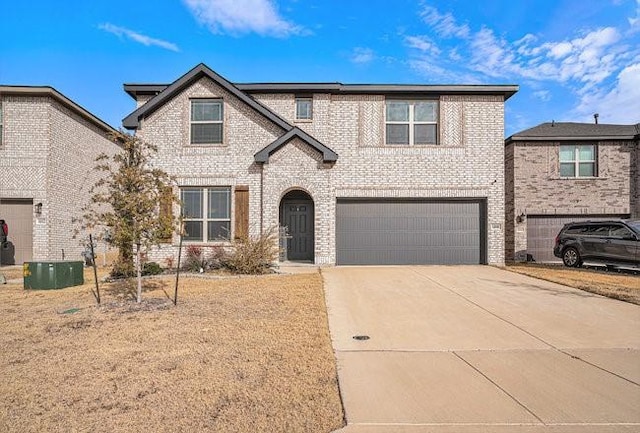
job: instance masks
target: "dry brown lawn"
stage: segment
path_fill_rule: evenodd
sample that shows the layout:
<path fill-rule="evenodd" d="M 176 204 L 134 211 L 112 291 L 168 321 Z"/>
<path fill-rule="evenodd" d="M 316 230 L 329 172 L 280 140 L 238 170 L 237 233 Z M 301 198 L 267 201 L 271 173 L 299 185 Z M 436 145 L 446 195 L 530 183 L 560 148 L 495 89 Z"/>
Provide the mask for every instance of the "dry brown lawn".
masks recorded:
<path fill-rule="evenodd" d="M 3 266 L 1 267 L 0 268 L 0 274 L 4 275 L 7 280 L 17 279 L 18 278 L 22 278 L 23 274 L 23 270 L 22 266 Z"/>
<path fill-rule="evenodd" d="M 96 307 L 90 291 L 91 281 L 83 286 L 47 291 L 26 291 L 18 284 L 0 285 L 0 432 L 52 432 L 56 431 L 117 432 L 328 432 L 343 427 L 343 417 L 337 382 L 336 368 L 328 330 L 321 278 L 319 274 L 303 274 L 218 279 L 186 278 L 181 281 L 178 307 L 173 307 L 165 293 L 173 294 L 173 280 L 166 277 L 145 280 L 144 303 L 139 307 L 129 301 L 132 288 L 119 283 L 102 286 L 103 306 Z"/>
<path fill-rule="evenodd" d="M 589 292 L 640 305 L 640 276 L 629 273 L 620 273 L 588 268 L 570 268 L 557 265 L 527 264 L 514 264 L 506 266 L 506 269 L 515 272 L 576 288 Z"/>

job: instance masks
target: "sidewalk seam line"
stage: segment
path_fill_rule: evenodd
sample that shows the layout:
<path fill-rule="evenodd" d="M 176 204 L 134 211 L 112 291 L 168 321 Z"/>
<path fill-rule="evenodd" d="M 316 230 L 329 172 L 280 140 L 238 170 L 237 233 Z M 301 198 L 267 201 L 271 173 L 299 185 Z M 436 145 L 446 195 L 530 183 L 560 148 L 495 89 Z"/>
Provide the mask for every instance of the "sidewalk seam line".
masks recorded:
<path fill-rule="evenodd" d="M 451 352 L 458 358 L 474 370 L 481 375 L 492 384 L 499 389 L 519 405 L 527 412 L 537 419 L 538 421 L 544 425 L 547 425 L 540 417 L 527 407 L 514 396 L 498 384 L 483 372 L 468 361 L 455 352 Z"/>
<path fill-rule="evenodd" d="M 423 274 L 412 268 L 412 271 L 423 278 L 427 279 L 437 285 L 455 295 L 465 300 L 480 309 L 486 312 L 500 320 L 512 326 L 535 339 L 547 345 L 558 352 L 573 359 L 576 359 L 595 368 L 615 376 L 637 386 L 640 386 L 639 384 L 631 380 L 597 365 L 591 363 L 581 358 L 571 354 L 559 348 L 539 337 L 519 326 L 493 312 L 473 301 L 467 297 L 451 289 L 437 281 Z"/>

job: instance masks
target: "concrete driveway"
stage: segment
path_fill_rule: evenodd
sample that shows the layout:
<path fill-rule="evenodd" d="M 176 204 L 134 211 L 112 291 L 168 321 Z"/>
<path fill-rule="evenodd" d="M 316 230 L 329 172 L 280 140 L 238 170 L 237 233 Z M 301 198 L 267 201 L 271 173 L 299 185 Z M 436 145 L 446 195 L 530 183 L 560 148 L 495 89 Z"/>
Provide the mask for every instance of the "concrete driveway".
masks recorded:
<path fill-rule="evenodd" d="M 341 433 L 486 432 L 640 432 L 640 307 L 487 266 L 425 266 L 421 267 L 339 267 L 323 269 L 332 340 L 338 363 L 339 382 L 348 424 Z M 369 340 L 355 340 L 356 335 L 367 335 Z"/>

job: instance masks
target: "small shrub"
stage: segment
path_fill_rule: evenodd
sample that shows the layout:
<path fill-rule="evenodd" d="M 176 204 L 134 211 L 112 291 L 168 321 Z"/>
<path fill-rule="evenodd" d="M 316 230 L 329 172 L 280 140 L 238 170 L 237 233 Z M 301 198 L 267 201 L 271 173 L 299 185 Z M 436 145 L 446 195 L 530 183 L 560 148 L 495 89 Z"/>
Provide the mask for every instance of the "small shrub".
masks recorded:
<path fill-rule="evenodd" d="M 169 256 L 164 259 L 165 263 L 167 269 L 173 269 L 175 260 L 173 256 Z"/>
<path fill-rule="evenodd" d="M 198 272 L 202 269 L 207 269 L 207 261 L 205 257 L 204 251 L 202 247 L 194 245 L 190 245 L 186 247 L 183 269 L 193 272 Z"/>
<path fill-rule="evenodd" d="M 148 262 L 143 264 L 142 273 L 142 275 L 157 275 L 162 273 L 163 271 L 162 267 L 157 263 L 155 262 Z"/>
<path fill-rule="evenodd" d="M 123 261 L 119 259 L 114 262 L 110 273 L 110 277 L 114 279 L 118 279 L 127 278 L 131 277 L 135 275 L 135 269 L 131 263 Z"/>
<path fill-rule="evenodd" d="M 220 269 L 224 267 L 224 263 L 226 255 L 227 254 L 223 246 L 215 246 L 211 248 L 209 254 L 206 254 L 206 263 L 210 269 Z"/>
<path fill-rule="evenodd" d="M 269 273 L 278 256 L 277 235 L 277 230 L 274 228 L 258 236 L 251 236 L 241 240 L 235 241 L 231 249 L 226 253 L 222 259 L 222 265 L 234 273 L 243 274 L 262 274 Z"/>

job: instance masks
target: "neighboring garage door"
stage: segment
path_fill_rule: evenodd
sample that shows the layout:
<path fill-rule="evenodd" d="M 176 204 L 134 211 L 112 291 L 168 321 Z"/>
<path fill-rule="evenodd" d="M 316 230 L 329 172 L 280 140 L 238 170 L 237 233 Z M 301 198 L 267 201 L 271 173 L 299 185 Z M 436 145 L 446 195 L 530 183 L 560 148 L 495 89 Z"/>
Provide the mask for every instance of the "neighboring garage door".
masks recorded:
<path fill-rule="evenodd" d="M 338 265 L 435 264 L 486 264 L 486 206 L 483 200 L 436 201 L 432 200 L 391 200 L 339 199 L 337 203 L 336 216 L 336 261 Z"/>
<path fill-rule="evenodd" d="M 533 260 L 537 262 L 561 262 L 561 258 L 556 258 L 553 253 L 555 238 L 565 223 L 592 220 L 591 221 L 622 218 L 628 218 L 630 215 L 604 215 L 556 216 L 545 216 L 529 215 L 527 218 L 527 248 L 528 260 Z"/>
<path fill-rule="evenodd" d="M 0 199 L 0 219 L 4 219 L 8 225 L 9 234 L 8 239 L 9 241 L 6 247 L 0 247 L 1 261 L 2 265 L 11 264 L 22 264 L 23 262 L 32 260 L 33 240 L 33 200 L 5 199 Z"/>

